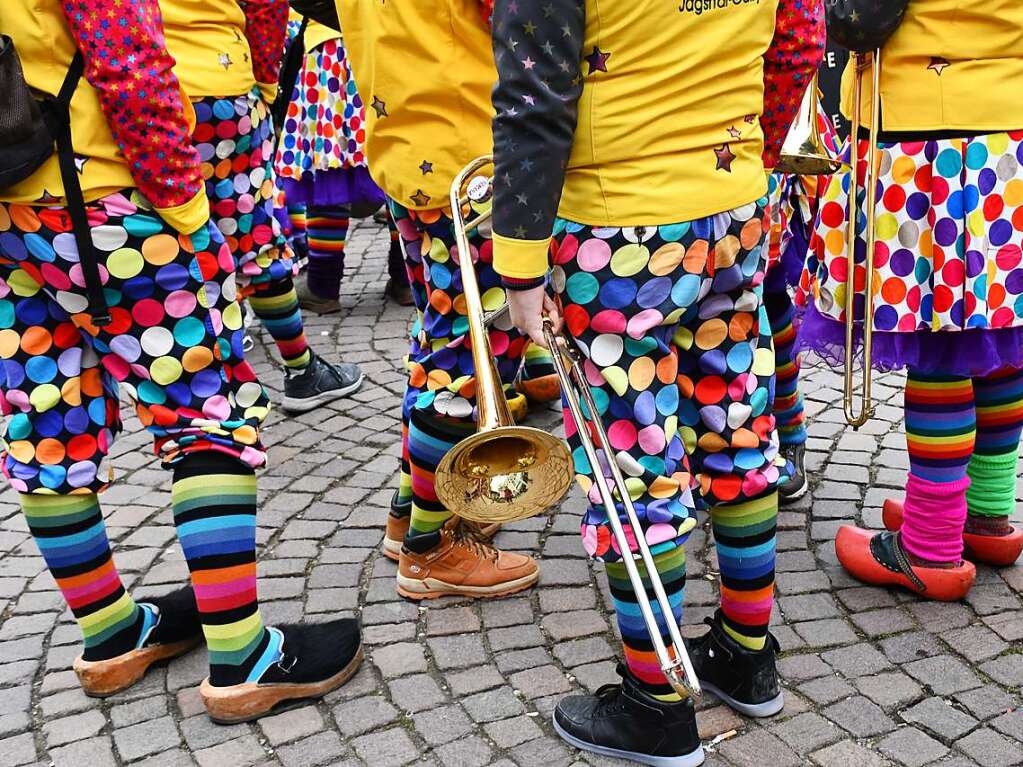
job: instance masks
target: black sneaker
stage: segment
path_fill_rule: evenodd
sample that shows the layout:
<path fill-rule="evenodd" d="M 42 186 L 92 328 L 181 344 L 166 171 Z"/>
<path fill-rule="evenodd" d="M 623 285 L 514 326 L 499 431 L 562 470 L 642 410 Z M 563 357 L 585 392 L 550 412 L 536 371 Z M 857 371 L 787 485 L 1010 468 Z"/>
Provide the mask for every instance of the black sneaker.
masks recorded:
<path fill-rule="evenodd" d="M 264 671 L 258 681 L 226 686 L 213 686 L 208 678 L 200 685 L 200 693 L 211 719 L 218 724 L 231 724 L 250 721 L 265 715 L 290 709 L 323 696 L 344 684 L 354 675 L 364 657 L 359 624 L 355 619 L 347 618 L 324 623 L 285 625 L 268 628 L 280 640 L 281 656 Z"/>
<path fill-rule="evenodd" d="M 282 406 L 285 411 L 291 413 L 302 413 L 313 409 L 319 405 L 351 394 L 359 389 L 365 376 L 357 365 L 349 363 L 330 363 L 312 353 L 310 364 L 302 370 L 294 370 L 285 368 L 284 399 Z"/>
<path fill-rule="evenodd" d="M 622 683 L 603 686 L 593 695 L 578 695 L 566 697 L 559 702 L 554 713 L 554 727 L 561 738 L 574 747 L 598 754 L 630 760 L 655 767 L 696 767 L 704 762 L 704 753 L 697 729 L 695 709 L 691 700 L 669 703 L 660 701 L 641 690 L 623 667 L 619 666 L 618 672 L 622 677 Z"/>
<path fill-rule="evenodd" d="M 780 504 L 790 503 L 802 497 L 808 491 L 808 483 L 805 470 L 805 445 L 801 443 L 781 447 L 780 452 L 789 464 L 790 474 L 789 478 L 778 485 L 777 489 Z"/>
<path fill-rule="evenodd" d="M 780 687 L 775 660 L 776 653 L 779 649 L 776 638 L 770 634 L 763 650 L 753 651 L 741 646 L 726 633 L 720 624 L 720 613 L 706 619 L 711 631 L 697 638 L 685 642 L 695 671 L 702 687 L 713 694 L 739 713 L 751 717 L 769 717 L 781 711 L 784 705 L 784 694 Z"/>

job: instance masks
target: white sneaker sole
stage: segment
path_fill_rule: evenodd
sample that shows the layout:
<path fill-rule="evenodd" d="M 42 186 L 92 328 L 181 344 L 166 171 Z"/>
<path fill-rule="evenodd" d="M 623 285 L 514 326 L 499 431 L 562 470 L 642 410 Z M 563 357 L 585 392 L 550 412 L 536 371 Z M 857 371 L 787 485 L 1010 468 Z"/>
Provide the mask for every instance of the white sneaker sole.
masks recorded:
<path fill-rule="evenodd" d="M 782 496 L 779 492 L 778 500 L 780 505 L 787 505 L 803 497 L 809 491 L 809 482 L 805 480 L 801 489 L 795 493 L 787 496 Z"/>
<path fill-rule="evenodd" d="M 734 710 L 748 717 L 755 718 L 763 718 L 772 716 L 780 712 L 784 707 L 784 691 L 780 691 L 778 695 L 770 700 L 759 704 L 750 704 L 739 701 L 726 694 L 714 685 L 700 679 L 702 688 L 711 693 Z"/>
<path fill-rule="evenodd" d="M 285 397 L 282 403 L 282 408 L 286 413 L 297 414 L 310 411 L 322 404 L 336 400 L 352 394 L 360 388 L 366 377 L 363 373 L 354 383 L 347 386 L 325 392 L 306 398 Z"/>
<path fill-rule="evenodd" d="M 385 536 L 382 543 L 381 550 L 384 556 L 394 561 L 399 561 L 402 545 L 402 541 L 388 538 Z"/>
<path fill-rule="evenodd" d="M 471 597 L 489 598 L 498 597 L 517 592 L 532 586 L 539 580 L 539 568 L 533 573 L 518 579 L 497 584 L 488 587 L 478 586 L 466 586 L 451 584 L 431 578 L 419 579 L 409 578 L 400 574 L 397 575 L 397 590 L 400 595 L 412 599 L 427 599 L 453 595 Z"/>
<path fill-rule="evenodd" d="M 666 756 L 662 757 L 601 746 L 583 741 L 567 733 L 554 718 L 553 723 L 556 731 L 563 740 L 578 749 L 606 756 L 629 760 L 655 767 L 698 767 L 704 763 L 705 756 L 702 744 L 689 754 L 677 756 Z"/>

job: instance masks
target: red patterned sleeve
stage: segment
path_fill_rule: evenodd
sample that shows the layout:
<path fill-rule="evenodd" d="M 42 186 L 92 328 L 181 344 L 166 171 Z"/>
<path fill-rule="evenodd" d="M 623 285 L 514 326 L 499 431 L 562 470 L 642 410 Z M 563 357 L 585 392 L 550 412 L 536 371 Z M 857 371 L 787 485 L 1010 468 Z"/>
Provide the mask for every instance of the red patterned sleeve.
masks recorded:
<path fill-rule="evenodd" d="M 823 0 L 780 0 L 777 11 L 775 36 L 765 56 L 764 81 L 765 90 L 764 107 L 761 123 L 765 137 L 764 162 L 766 167 L 771 168 L 775 166 L 785 137 L 794 119 L 812 75 L 823 58 L 826 42 Z"/>
<path fill-rule="evenodd" d="M 481 12 L 483 18 L 489 28 L 492 28 L 492 20 L 494 9 L 494 0 L 480 0 Z"/>
<path fill-rule="evenodd" d="M 192 144 L 179 84 L 172 71 L 174 60 L 166 50 L 161 17 L 157 0 L 61 0 L 72 36 L 83 55 L 86 79 L 95 89 L 113 137 L 125 158 L 140 191 L 158 208 L 173 208 L 190 202 L 203 188 L 198 155 Z"/>
<path fill-rule="evenodd" d="M 248 41 L 253 61 L 253 71 L 257 83 L 276 84 L 286 39 L 288 16 L 288 0 L 237 0 L 246 18 L 246 37 Z"/>

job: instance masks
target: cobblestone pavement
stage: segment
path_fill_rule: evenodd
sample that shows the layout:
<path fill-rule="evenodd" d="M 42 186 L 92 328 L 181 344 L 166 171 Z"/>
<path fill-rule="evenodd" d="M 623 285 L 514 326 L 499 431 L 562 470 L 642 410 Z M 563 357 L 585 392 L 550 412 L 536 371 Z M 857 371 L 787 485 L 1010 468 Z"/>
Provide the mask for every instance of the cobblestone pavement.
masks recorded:
<path fill-rule="evenodd" d="M 260 477 L 260 591 L 268 621 L 323 619 L 341 612 L 362 614 L 369 658 L 353 681 L 320 703 L 242 726 L 216 727 L 204 715 L 196 688 L 206 671 L 201 650 L 151 674 L 136 688 L 102 702 L 84 698 L 70 669 L 80 637 L 28 535 L 10 490 L 0 495 L 0 767 L 28 764 L 182 766 L 444 765 L 449 767 L 625 764 L 572 751 L 554 736 L 548 716 L 560 695 L 613 681 L 617 646 L 604 578 L 585 558 L 577 533 L 581 499 L 574 493 L 557 514 L 512 525 L 498 536 L 498 545 L 541 557 L 541 584 L 525 595 L 483 603 L 446 599 L 421 606 L 396 598 L 394 565 L 377 553 L 398 464 L 400 369 L 409 312 L 382 301 L 387 234 L 365 222 L 352 233 L 341 315 L 307 320 L 310 341 L 323 354 L 361 363 L 369 381 L 354 398 L 290 420 L 275 412 L 265 432 L 271 467 Z M 856 584 L 838 568 L 832 541 L 838 525 L 853 520 L 879 527 L 882 498 L 900 492 L 906 469 L 898 376 L 877 379 L 878 416 L 857 434 L 843 426 L 838 376 L 820 366 L 804 375 L 811 436 L 808 455 L 814 493 L 780 515 L 776 625 L 787 704 L 782 714 L 758 724 L 737 716 L 708 696 L 701 701 L 700 725 L 711 766 L 979 765 L 997 767 L 1023 764 L 1023 710 L 1018 708 L 1023 675 L 1023 568 L 979 569 L 978 582 L 964 604 L 934 604 Z M 130 417 L 126 434 L 115 446 L 113 463 L 120 479 L 102 498 L 118 564 L 137 597 L 159 593 L 187 578 L 169 515 L 169 475 L 154 464 L 149 440 Z M 690 538 L 685 623 L 695 628 L 716 604 L 714 548 L 704 527 Z M 258 372 L 279 400 L 282 377 L 263 337 L 254 354 Z M 553 427 L 559 415 L 552 410 L 531 416 L 533 424 Z"/>

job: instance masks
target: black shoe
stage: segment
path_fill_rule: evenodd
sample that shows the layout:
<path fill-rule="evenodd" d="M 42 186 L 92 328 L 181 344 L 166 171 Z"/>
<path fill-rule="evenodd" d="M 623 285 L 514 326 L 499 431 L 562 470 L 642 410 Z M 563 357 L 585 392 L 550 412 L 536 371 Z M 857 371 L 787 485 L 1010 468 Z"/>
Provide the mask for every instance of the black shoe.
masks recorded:
<path fill-rule="evenodd" d="M 780 504 L 785 504 L 793 502 L 803 496 L 808 491 L 808 483 L 805 470 L 805 445 L 801 443 L 781 447 L 780 452 L 789 464 L 791 474 L 789 478 L 778 485 L 777 489 Z"/>
<path fill-rule="evenodd" d="M 774 636 L 769 634 L 764 650 L 755 651 L 742 647 L 725 632 L 720 623 L 720 613 L 704 621 L 711 627 L 709 632 L 695 639 L 686 640 L 686 646 L 701 686 L 738 712 L 750 717 L 769 717 L 781 711 L 784 705 L 784 695 L 780 687 L 775 660 L 778 644 Z"/>
<path fill-rule="evenodd" d="M 284 399 L 282 406 L 285 411 L 291 413 L 302 413 L 313 409 L 319 405 L 348 395 L 358 390 L 365 376 L 357 365 L 349 363 L 330 363 L 312 353 L 310 364 L 302 370 L 294 370 L 285 368 Z"/>
<path fill-rule="evenodd" d="M 697 730 L 695 709 L 691 700 L 670 703 L 662 702 L 642 691 L 625 669 L 619 666 L 622 683 L 603 686 L 593 695 L 571 695 L 559 701 L 554 713 L 554 727 L 561 738 L 574 747 L 595 753 L 634 761 L 655 767 L 696 767 L 704 762 L 704 753 Z"/>
<path fill-rule="evenodd" d="M 219 687 L 211 685 L 208 678 L 200 685 L 200 693 L 212 721 L 222 724 L 231 724 L 253 720 L 265 715 L 289 709 L 323 696 L 339 687 L 354 675 L 364 656 L 359 625 L 355 619 L 347 618 L 324 623 L 285 625 L 268 629 L 281 640 L 281 657 L 264 671 L 258 681 Z"/>

